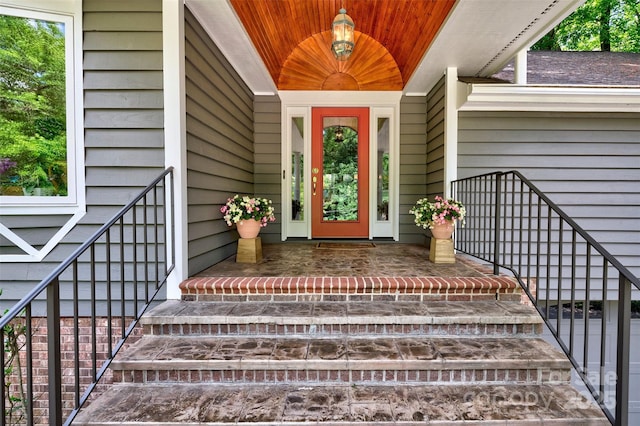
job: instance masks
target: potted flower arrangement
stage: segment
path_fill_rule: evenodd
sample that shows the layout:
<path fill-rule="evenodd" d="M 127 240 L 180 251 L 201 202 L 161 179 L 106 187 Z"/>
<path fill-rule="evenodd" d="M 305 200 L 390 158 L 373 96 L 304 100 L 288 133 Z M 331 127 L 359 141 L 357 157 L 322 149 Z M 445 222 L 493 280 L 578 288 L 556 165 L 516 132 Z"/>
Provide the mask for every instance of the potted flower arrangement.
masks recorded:
<path fill-rule="evenodd" d="M 460 220 L 464 226 L 465 208 L 461 202 L 451 199 L 445 199 L 440 196 L 436 196 L 434 202 L 431 202 L 426 198 L 419 199 L 414 206 L 409 212 L 415 215 L 415 224 L 425 229 L 430 229 L 434 238 L 450 238 L 452 232 L 456 221 Z"/>
<path fill-rule="evenodd" d="M 269 222 L 275 221 L 274 209 L 271 200 L 265 198 L 245 196 L 236 195 L 228 200 L 220 209 L 224 219 L 228 226 L 236 225 L 241 238 L 255 238 L 258 234 L 261 227 L 266 227 Z"/>

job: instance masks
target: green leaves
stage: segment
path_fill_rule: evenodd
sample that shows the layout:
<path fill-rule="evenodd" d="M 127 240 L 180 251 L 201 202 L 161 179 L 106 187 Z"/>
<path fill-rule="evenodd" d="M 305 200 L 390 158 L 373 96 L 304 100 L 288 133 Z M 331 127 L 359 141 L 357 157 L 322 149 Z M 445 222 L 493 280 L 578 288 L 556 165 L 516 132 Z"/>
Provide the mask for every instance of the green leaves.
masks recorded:
<path fill-rule="evenodd" d="M 47 188 L 52 195 L 67 195 L 66 120 L 65 59 L 65 37 L 61 24 L 5 15 L 0 15 L 0 157 L 15 162 L 16 166 L 0 177 L 0 195 L 7 186 L 22 186 L 26 192 L 35 187 Z"/>
<path fill-rule="evenodd" d="M 640 0 L 587 0 L 585 4 L 578 9 L 531 47 L 532 50 L 602 51 L 635 52 L 640 53 Z"/>

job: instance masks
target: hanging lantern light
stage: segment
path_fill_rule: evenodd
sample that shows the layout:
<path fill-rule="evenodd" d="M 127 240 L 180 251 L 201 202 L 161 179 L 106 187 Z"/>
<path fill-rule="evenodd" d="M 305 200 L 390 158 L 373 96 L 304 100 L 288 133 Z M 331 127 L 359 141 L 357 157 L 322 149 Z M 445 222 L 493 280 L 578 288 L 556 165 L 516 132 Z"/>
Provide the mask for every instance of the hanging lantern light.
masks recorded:
<path fill-rule="evenodd" d="M 338 15 L 333 19 L 332 30 L 333 39 L 331 47 L 336 59 L 342 61 L 347 60 L 354 48 L 354 25 L 353 21 L 346 13 L 345 9 L 341 8 Z"/>

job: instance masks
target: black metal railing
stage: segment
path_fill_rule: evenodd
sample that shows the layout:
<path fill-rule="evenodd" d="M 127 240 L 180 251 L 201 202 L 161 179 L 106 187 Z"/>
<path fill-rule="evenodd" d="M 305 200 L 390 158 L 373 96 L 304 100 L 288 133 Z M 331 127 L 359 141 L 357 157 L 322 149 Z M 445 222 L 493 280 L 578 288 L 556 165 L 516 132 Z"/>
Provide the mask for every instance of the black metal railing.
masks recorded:
<path fill-rule="evenodd" d="M 612 424 L 623 426 L 628 424 L 629 409 L 631 302 L 638 299 L 640 280 L 635 276 L 534 185 L 517 171 L 493 173 L 454 181 L 452 185 L 452 196 L 466 206 L 467 217 L 465 226 L 456 228 L 455 246 L 457 250 L 493 264 L 493 274 L 498 274 L 502 268 L 513 273 L 545 322 L 548 328 L 572 363 L 576 372 Z M 617 305 L 618 311 L 617 320 L 610 323 L 607 319 L 609 311 Z M 613 349 L 614 356 L 608 353 L 606 347 Z"/>
<path fill-rule="evenodd" d="M 1 352 L 3 393 L 0 403 L 2 410 L 2 424 L 70 424 L 105 374 L 112 360 L 135 329 L 138 321 L 165 283 L 175 264 L 173 207 L 174 201 L 173 168 L 168 168 L 115 216 L 106 223 L 20 301 L 0 318 L 0 330 L 5 350 Z"/>

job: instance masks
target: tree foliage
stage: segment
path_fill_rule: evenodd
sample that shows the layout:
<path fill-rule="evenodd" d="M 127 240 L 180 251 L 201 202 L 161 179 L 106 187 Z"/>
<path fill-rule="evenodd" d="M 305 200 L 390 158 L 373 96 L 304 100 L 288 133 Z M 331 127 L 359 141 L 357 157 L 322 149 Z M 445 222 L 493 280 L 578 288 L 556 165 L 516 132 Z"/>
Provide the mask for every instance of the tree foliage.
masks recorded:
<path fill-rule="evenodd" d="M 640 0 L 587 0 L 584 4 L 532 46 L 530 50 L 605 51 L 632 52 L 640 53 Z"/>
<path fill-rule="evenodd" d="M 327 127 L 324 133 L 324 157 L 323 161 L 324 175 L 324 220 L 358 220 L 358 135 L 353 129 L 346 127 L 340 127 L 344 137 L 341 141 L 336 136 L 337 127 Z"/>
<path fill-rule="evenodd" d="M 3 167 L 0 174 L 0 187 L 5 195 L 8 187 L 20 186 L 29 191 L 36 187 L 47 188 L 51 195 L 66 195 L 66 140 L 65 39 L 62 27 L 56 23 L 4 15 L 0 15 L 0 157 L 8 167 Z"/>

